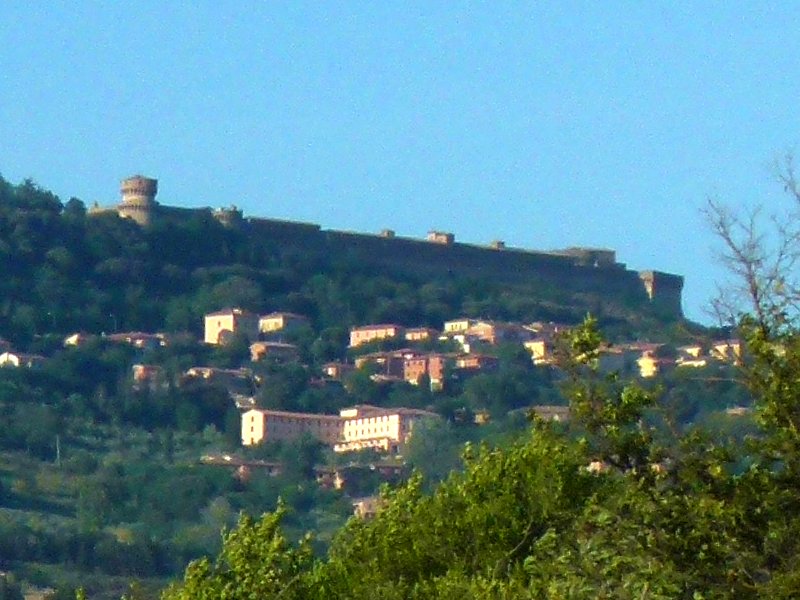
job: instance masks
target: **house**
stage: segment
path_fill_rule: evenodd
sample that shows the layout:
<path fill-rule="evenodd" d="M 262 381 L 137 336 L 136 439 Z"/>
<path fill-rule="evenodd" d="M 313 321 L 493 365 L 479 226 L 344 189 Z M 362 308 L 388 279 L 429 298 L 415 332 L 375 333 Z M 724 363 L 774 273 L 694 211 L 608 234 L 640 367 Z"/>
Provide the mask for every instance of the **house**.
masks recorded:
<path fill-rule="evenodd" d="M 331 469 L 322 467 L 315 467 L 315 481 L 322 489 L 328 489 L 343 490 L 345 486 L 345 480 L 342 476 L 340 471 L 336 469 Z"/>
<path fill-rule="evenodd" d="M 437 330 L 430 328 L 420 327 L 418 328 L 410 328 L 405 331 L 405 340 L 411 342 L 428 341 L 426 340 L 436 339 L 439 333 Z"/>
<path fill-rule="evenodd" d="M 708 366 L 709 362 L 709 359 L 705 357 L 692 358 L 680 357 L 675 362 L 675 366 L 679 368 L 702 368 Z"/>
<path fill-rule="evenodd" d="M 679 357 L 692 358 L 696 359 L 701 358 L 705 354 L 703 344 L 691 344 L 689 345 L 679 346 L 677 349 Z"/>
<path fill-rule="evenodd" d="M 443 333 L 446 335 L 466 332 L 471 327 L 478 324 L 479 320 L 468 318 L 454 319 L 456 320 L 445 321 L 443 325 Z"/>
<path fill-rule="evenodd" d="M 533 338 L 534 334 L 519 324 L 487 321 L 479 321 L 464 331 L 464 335 L 491 345 L 510 342 L 519 342 L 523 343 Z"/>
<path fill-rule="evenodd" d="M 479 352 L 488 348 L 490 344 L 476 336 L 465 333 L 454 333 L 448 338 L 459 345 L 462 352 L 468 354 L 474 352 Z M 446 336 L 444 339 L 448 339 Z"/>
<path fill-rule="evenodd" d="M 162 367 L 157 365 L 139 364 L 134 364 L 131 369 L 132 373 L 134 388 L 139 389 L 154 389 L 159 383 L 163 383 L 163 376 L 164 372 Z"/>
<path fill-rule="evenodd" d="M 616 366 L 612 369 L 606 369 L 606 371 L 614 370 L 622 372 L 634 372 L 643 378 L 651 378 L 675 366 L 676 350 L 672 346 L 662 343 L 640 342 L 633 342 L 616 346 L 612 346 L 601 351 L 601 361 L 606 353 L 613 352 L 622 353 L 621 366 Z"/>
<path fill-rule="evenodd" d="M 652 378 L 660 372 L 660 359 L 653 353 L 649 352 L 645 352 L 636 360 L 640 376 L 644 378 Z"/>
<path fill-rule="evenodd" d="M 520 324 L 463 318 L 445 322 L 443 326 L 443 334 L 440 339 L 451 339 L 459 343 L 463 351 L 467 353 L 475 351 L 481 348 L 507 342 L 518 343 L 523 343 L 535 337 L 534 333 Z"/>
<path fill-rule="evenodd" d="M 263 334 L 267 334 L 275 332 L 289 332 L 303 327 L 310 326 L 310 320 L 305 316 L 289 312 L 275 312 L 259 317 L 259 332 Z"/>
<path fill-rule="evenodd" d="M 597 368 L 602 373 L 631 373 L 638 369 L 640 371 L 637 361 L 644 355 L 649 353 L 655 355 L 656 351 L 661 345 L 657 344 L 631 343 L 632 344 L 610 345 L 604 345 L 599 348 L 597 359 Z"/>
<path fill-rule="evenodd" d="M 647 352 L 642 354 L 637 361 L 639 375 L 643 378 L 650 378 L 676 367 L 676 360 L 669 357 L 659 357 L 656 353 Z"/>
<path fill-rule="evenodd" d="M 427 354 L 429 355 L 410 356 L 404 360 L 403 369 L 403 377 L 405 381 L 413 385 L 418 385 L 424 376 L 428 377 L 431 390 L 437 391 L 443 389 L 445 376 L 446 367 L 451 361 L 450 357 L 442 354 Z"/>
<path fill-rule="evenodd" d="M 256 408 L 256 401 L 254 397 L 243 394 L 233 393 L 231 395 L 234 402 L 235 407 L 240 411 L 244 411 Z"/>
<path fill-rule="evenodd" d="M 230 308 L 207 314 L 204 318 L 204 343 L 215 345 L 228 343 L 234 334 L 242 334 L 249 340 L 257 339 L 259 331 L 259 317 L 255 314 L 240 308 Z"/>
<path fill-rule="evenodd" d="M 325 375 L 331 379 L 340 380 L 348 373 L 352 372 L 355 368 L 355 366 L 351 364 L 333 361 L 335 362 L 329 362 L 322 365 L 322 370 Z"/>
<path fill-rule="evenodd" d="M 279 342 L 258 341 L 250 344 L 251 361 L 256 362 L 264 360 L 269 360 L 277 362 L 283 362 L 294 361 L 298 359 L 299 355 L 297 345 Z"/>
<path fill-rule="evenodd" d="M 531 355 L 534 365 L 551 365 L 555 363 L 556 345 L 550 338 L 539 338 L 524 342 L 523 346 Z"/>
<path fill-rule="evenodd" d="M 406 382 L 418 386 L 422 378 L 428 374 L 428 368 L 429 356 L 425 355 L 418 356 L 410 357 L 404 360 L 403 369 L 403 377 Z"/>
<path fill-rule="evenodd" d="M 378 496 L 369 496 L 367 497 L 359 498 L 352 501 L 354 511 L 354 515 L 360 519 L 367 520 L 374 518 L 384 503 L 384 501 Z"/>
<path fill-rule="evenodd" d="M 498 335 L 499 329 L 495 324 L 489 321 L 478 321 L 462 333 L 465 338 L 469 338 L 474 341 L 478 341 L 483 342 L 489 345 L 495 345 L 498 341 Z"/>
<path fill-rule="evenodd" d="M 724 362 L 740 365 L 742 361 L 743 353 L 744 349 L 742 341 L 738 339 L 731 339 L 727 340 L 715 341 L 712 344 L 710 354 L 714 359 Z"/>
<path fill-rule="evenodd" d="M 63 343 L 64 347 L 79 347 L 85 344 L 89 341 L 95 337 L 95 336 L 88 334 L 84 332 L 76 332 L 64 338 Z"/>
<path fill-rule="evenodd" d="M 455 360 L 455 368 L 463 372 L 468 372 L 489 371 L 496 370 L 499 365 L 499 359 L 492 356 L 480 354 L 467 354 L 458 356 Z"/>
<path fill-rule="evenodd" d="M 692 344 L 691 345 L 679 346 L 677 349 L 678 356 L 676 363 L 676 367 L 687 367 L 700 368 L 708 366 L 709 357 L 702 344 Z"/>
<path fill-rule="evenodd" d="M 181 384 L 184 385 L 189 385 L 193 383 L 200 383 L 208 385 L 216 385 L 225 388 L 229 393 L 234 394 L 248 395 L 253 393 L 255 382 L 252 372 L 248 369 L 223 369 L 212 367 L 197 366 L 189 369 L 185 372 Z"/>
<path fill-rule="evenodd" d="M 355 359 L 355 366 L 358 370 L 372 364 L 376 374 L 399 378 L 403 378 L 405 361 L 409 358 L 418 354 L 411 350 L 406 349 L 388 352 L 375 352 L 360 356 Z"/>
<path fill-rule="evenodd" d="M 351 463 L 343 466 L 335 467 L 318 466 L 314 468 L 316 475 L 316 480 L 322 487 L 349 492 L 363 488 L 364 478 L 374 481 L 376 474 L 381 481 L 393 484 L 398 484 L 407 471 L 406 466 L 403 462 L 392 462 L 377 462 L 369 464 L 361 464 Z"/>
<path fill-rule="evenodd" d="M 473 422 L 478 425 L 485 425 L 491 422 L 491 413 L 486 409 L 479 409 L 474 412 L 473 418 Z"/>
<path fill-rule="evenodd" d="M 400 337 L 405 334 L 405 328 L 399 325 L 393 324 L 376 324 L 372 325 L 368 325 L 352 328 L 350 332 L 350 347 L 354 347 L 375 341 Z"/>
<path fill-rule="evenodd" d="M 0 367 L 32 368 L 40 366 L 47 361 L 45 357 L 40 355 L 34 354 L 17 353 L 10 351 L 0 353 Z"/>

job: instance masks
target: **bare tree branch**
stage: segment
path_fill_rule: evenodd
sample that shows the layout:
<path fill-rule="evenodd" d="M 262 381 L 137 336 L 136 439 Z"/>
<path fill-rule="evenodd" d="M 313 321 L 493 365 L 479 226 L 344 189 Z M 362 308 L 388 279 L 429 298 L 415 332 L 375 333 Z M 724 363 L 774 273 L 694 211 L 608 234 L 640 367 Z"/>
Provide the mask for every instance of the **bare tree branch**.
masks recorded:
<path fill-rule="evenodd" d="M 800 279 L 797 272 L 800 261 L 800 183 L 796 174 L 793 154 L 789 152 L 775 162 L 776 177 L 792 200 L 790 209 L 781 214 L 772 214 L 766 218 L 761 207 L 745 211 L 734 211 L 728 206 L 712 198 L 708 200 L 704 213 L 713 232 L 723 244 L 717 258 L 731 275 L 731 281 L 720 289 L 711 306 L 712 312 L 722 325 L 735 323 L 745 314 L 750 314 L 764 334 L 775 335 L 800 318 Z"/>

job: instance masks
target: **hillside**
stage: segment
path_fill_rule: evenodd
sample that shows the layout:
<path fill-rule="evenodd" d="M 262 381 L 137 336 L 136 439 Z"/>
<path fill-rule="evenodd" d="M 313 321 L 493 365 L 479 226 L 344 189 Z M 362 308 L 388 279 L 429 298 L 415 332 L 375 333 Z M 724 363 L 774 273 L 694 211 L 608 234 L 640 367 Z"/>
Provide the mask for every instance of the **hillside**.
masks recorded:
<path fill-rule="evenodd" d="M 83 203 L 74 198 L 65 202 L 28 181 L 16 186 L 0 179 L 0 265 L 5 275 L 0 285 L 0 335 L 16 342 L 30 342 L 36 334 L 51 332 L 133 330 L 198 332 L 203 314 L 227 306 L 238 306 L 262 313 L 279 308 L 310 316 L 317 331 L 369 322 L 398 322 L 405 325 L 441 326 L 443 320 L 461 315 L 505 320 L 579 322 L 588 311 L 630 338 L 645 336 L 679 320 L 675 315 L 657 309 L 641 290 L 613 293 L 600 286 L 584 285 L 582 289 L 545 276 L 508 278 L 498 269 L 435 269 L 436 260 L 422 254 L 416 260 L 399 239 L 394 261 L 375 261 L 374 247 L 356 253 L 357 245 L 335 241 L 321 248 L 257 224 L 243 229 L 223 225 L 208 210 L 180 211 L 181 219 L 156 220 L 150 227 L 139 227 L 130 219 L 119 219 L 114 211 L 88 216 Z M 578 275 L 596 276 L 600 271 L 586 267 L 571 267 Z M 429 251 L 455 253 L 454 249 L 416 243 Z M 384 247 L 387 240 L 374 236 L 360 236 Z M 456 252 L 469 255 L 469 248 Z M 557 256 L 548 260 L 560 264 Z"/>
<path fill-rule="evenodd" d="M 526 434 L 525 411 L 533 405 L 564 403 L 559 377 L 547 368 L 535 367 L 520 345 L 501 344 L 485 349 L 495 369 L 451 380 L 439 392 L 401 380 L 376 381 L 373 366 L 357 369 L 341 383 L 323 377 L 322 364 L 396 346 L 399 342 L 376 342 L 348 350 L 348 329 L 357 324 L 391 322 L 412 327 L 441 328 L 444 321 L 461 315 L 501 321 L 579 323 L 588 312 L 598 315 L 606 336 L 619 340 L 688 341 L 708 333 L 649 302 L 644 292 L 611 294 L 604 288 L 576 290 L 545 280 L 486 270 L 423 267 L 401 252 L 394 261 L 384 252 L 394 244 L 432 252 L 425 260 L 453 250 L 480 262 L 481 251 L 360 235 L 347 244 L 325 231 L 319 246 L 286 241 L 287 225 L 267 232 L 264 220 L 233 227 L 207 210 L 183 210 L 143 227 L 110 211 L 88 213 L 80 200 L 63 201 L 29 181 L 16 186 L 0 179 L 0 352 L 36 353 L 42 363 L 35 368 L 1 368 L 0 377 L 0 567 L 31 583 L 58 587 L 60 594 L 81 583 L 97 598 L 118 596 L 132 577 L 154 590 L 178 574 L 190 560 L 220 550 L 219 529 L 233 525 L 239 512 L 255 515 L 276 508 L 279 495 L 289 511 L 283 525 L 295 538 L 308 530 L 316 532 L 314 551 L 321 555 L 352 511 L 353 498 L 373 495 L 384 480 L 374 470 L 383 457 L 369 451 L 347 460 L 308 438 L 241 449 L 240 413 L 227 386 L 186 377 L 191 367 L 235 371 L 243 367 L 259 386 L 251 390 L 255 404 L 268 409 L 329 413 L 357 404 L 432 410 L 442 417 L 411 441 L 400 480 L 416 467 L 429 489 L 461 467 L 460 452 L 465 441 L 504 445 Z M 290 311 L 308 317 L 308 324 L 287 338 L 298 347 L 298 361 L 252 363 L 243 338 L 224 346 L 203 345 L 203 315 L 231 305 L 260 313 Z M 680 375 L 661 381 L 685 422 L 719 418 L 720 411 L 748 400 L 727 378 L 702 388 L 692 378 Z M 345 469 L 355 474 L 345 491 L 330 489 L 330 474 Z M 278 473 L 232 469 L 228 464 L 257 464 L 282 464 Z M 138 347 L 126 339 L 138 331 L 165 342 Z M 452 343 L 432 340 L 418 344 L 425 351 L 452 352 Z M 364 238 L 385 248 L 383 253 L 354 251 Z M 137 365 L 158 375 L 144 384 L 134 376 Z M 573 271 L 572 259 L 547 258 Z M 716 365 L 707 372 L 717 377 L 725 368 Z M 65 346 L 67 335 L 81 342 Z M 477 425 L 479 413 L 489 424 Z"/>

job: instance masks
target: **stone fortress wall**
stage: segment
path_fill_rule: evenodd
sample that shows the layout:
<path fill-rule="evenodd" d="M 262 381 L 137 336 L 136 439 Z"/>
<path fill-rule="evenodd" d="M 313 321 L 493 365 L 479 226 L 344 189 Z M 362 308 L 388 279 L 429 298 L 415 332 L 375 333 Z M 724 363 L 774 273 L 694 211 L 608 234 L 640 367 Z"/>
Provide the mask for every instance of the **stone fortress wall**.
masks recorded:
<path fill-rule="evenodd" d="M 397 236 L 389 229 L 376 235 L 334 230 L 324 230 L 316 224 L 244 216 L 236 207 L 221 209 L 200 208 L 190 209 L 164 206 L 155 201 L 157 180 L 137 175 L 121 181 L 121 201 L 115 208 L 90 208 L 90 214 L 114 211 L 122 217 L 131 218 L 142 226 L 147 226 L 160 219 L 182 219 L 192 212 L 207 211 L 223 225 L 247 231 L 249 235 L 262 236 L 277 244 L 309 254 L 320 253 L 373 266 L 382 266 L 425 275 L 451 275 L 514 282 L 533 282 L 568 293 L 598 293 L 638 304 L 650 304 L 656 306 L 661 314 L 675 318 L 682 317 L 682 296 L 683 278 L 678 275 L 656 271 L 633 272 L 617 261 L 614 250 L 589 248 L 573 248 L 547 252 L 505 247 L 504 242 L 496 241 L 487 246 L 456 242 L 452 233 L 432 231 L 425 240 Z"/>
<path fill-rule="evenodd" d="M 634 304 L 655 304 L 662 313 L 677 318 L 682 316 L 682 297 L 683 277 L 655 271 L 638 272 L 627 269 L 625 265 L 614 261 L 598 261 L 593 258 L 599 256 L 608 257 L 611 251 L 592 249 L 571 249 L 562 251 L 546 252 L 509 248 L 497 249 L 493 247 L 454 242 L 445 244 L 410 238 L 388 237 L 330 230 L 322 230 L 328 251 L 370 264 L 385 265 L 431 275 L 447 274 L 512 282 L 533 281 L 543 286 L 569 293 L 592 292 L 628 299 Z"/>

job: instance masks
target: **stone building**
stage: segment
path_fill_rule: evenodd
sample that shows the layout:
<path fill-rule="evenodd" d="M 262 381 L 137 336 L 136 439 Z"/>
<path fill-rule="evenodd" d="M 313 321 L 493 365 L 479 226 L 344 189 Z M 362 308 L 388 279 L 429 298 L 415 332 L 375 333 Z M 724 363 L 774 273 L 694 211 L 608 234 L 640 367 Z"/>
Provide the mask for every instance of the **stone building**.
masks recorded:
<path fill-rule="evenodd" d="M 279 332 L 286 333 L 304 327 L 310 327 L 310 321 L 306 316 L 288 312 L 275 312 L 259 317 L 259 329 L 261 333 L 268 334 Z"/>
<path fill-rule="evenodd" d="M 205 315 L 204 322 L 204 343 L 215 345 L 224 344 L 228 342 L 234 334 L 241 333 L 249 340 L 257 339 L 259 331 L 259 316 L 241 308 L 228 308 Z"/>
<path fill-rule="evenodd" d="M 136 175 L 121 181 L 121 190 L 122 199 L 116 210 L 121 217 L 130 218 L 142 226 L 150 225 L 158 205 L 155 199 L 158 189 L 158 180 Z"/>
<path fill-rule="evenodd" d="M 350 347 L 356 347 L 360 345 L 379 340 L 394 338 L 404 336 L 405 330 L 402 326 L 394 324 L 373 324 L 352 328 L 350 332 Z"/>
<path fill-rule="evenodd" d="M 264 441 L 292 441 L 304 435 L 309 434 L 323 443 L 332 446 L 340 441 L 342 433 L 342 418 L 338 415 L 332 415 L 290 412 L 274 410 L 252 409 L 242 414 L 242 429 L 241 433 L 243 445 L 254 445 Z"/>
<path fill-rule="evenodd" d="M 253 445 L 265 441 L 291 441 L 303 435 L 310 435 L 333 448 L 335 452 L 345 452 L 371 448 L 394 453 L 401 451 L 408 440 L 416 423 L 423 419 L 439 418 L 437 414 L 423 410 L 404 408 L 384 409 L 366 404 L 341 410 L 339 415 L 312 414 L 260 409 L 252 409 L 242 414 L 242 445 Z"/>

